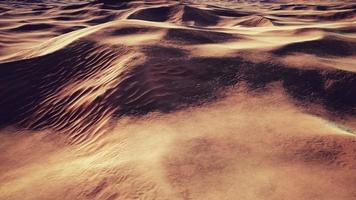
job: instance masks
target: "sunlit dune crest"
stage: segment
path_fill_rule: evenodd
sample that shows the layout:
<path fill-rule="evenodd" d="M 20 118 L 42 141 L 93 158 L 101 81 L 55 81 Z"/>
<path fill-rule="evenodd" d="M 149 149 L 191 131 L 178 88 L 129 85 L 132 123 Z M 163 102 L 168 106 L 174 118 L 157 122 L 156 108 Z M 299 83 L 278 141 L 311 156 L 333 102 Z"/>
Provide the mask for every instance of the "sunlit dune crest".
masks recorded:
<path fill-rule="evenodd" d="M 26 0 L 0 1 L 0 200 L 98 199 L 103 200 L 155 199 L 250 200 L 270 199 L 309 200 L 356 200 L 356 73 L 356 4 L 352 1 L 246 1 L 214 1 L 210 0 L 172 1 L 69 0 Z"/>

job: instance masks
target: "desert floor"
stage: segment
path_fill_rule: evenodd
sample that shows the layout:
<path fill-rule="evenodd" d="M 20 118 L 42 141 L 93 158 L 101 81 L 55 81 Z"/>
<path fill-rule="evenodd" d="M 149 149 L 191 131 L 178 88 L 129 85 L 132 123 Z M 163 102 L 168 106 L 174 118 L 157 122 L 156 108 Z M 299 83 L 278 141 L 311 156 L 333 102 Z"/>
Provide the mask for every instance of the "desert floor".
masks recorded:
<path fill-rule="evenodd" d="M 211 1 L 198 1 L 33 0 L 0 1 L 0 200 L 77 200 L 96 199 L 100 200 L 161 199 L 176 200 L 354 200 L 356 196 L 356 1 Z"/>

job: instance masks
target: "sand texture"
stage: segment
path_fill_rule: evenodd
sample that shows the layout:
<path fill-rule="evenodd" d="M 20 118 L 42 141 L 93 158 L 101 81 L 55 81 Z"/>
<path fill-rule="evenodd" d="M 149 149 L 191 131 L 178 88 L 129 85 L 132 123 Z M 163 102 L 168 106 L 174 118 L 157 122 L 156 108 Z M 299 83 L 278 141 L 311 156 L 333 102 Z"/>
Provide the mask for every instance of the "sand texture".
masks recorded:
<path fill-rule="evenodd" d="M 174 1 L 64 0 L 2 0 L 0 4 L 0 200 L 129 200 L 133 199 L 154 200 L 356 200 L 356 1 L 306 0 L 216 1 L 208 0 Z"/>

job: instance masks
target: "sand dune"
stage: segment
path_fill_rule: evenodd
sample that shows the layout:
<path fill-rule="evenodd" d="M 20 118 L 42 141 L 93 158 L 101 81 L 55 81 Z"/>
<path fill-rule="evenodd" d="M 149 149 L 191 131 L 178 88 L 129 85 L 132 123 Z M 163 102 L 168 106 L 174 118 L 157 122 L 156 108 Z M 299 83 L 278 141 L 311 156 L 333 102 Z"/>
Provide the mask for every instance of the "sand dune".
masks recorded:
<path fill-rule="evenodd" d="M 0 199 L 244 199 L 248 200 L 263 199 L 356 199 L 355 183 L 356 157 L 356 73 L 356 4 L 351 1 L 277 1 L 244 2 L 224 1 L 124 1 L 107 0 L 81 1 L 40 0 L 36 1 L 0 1 L 0 136 L 0 188 Z"/>

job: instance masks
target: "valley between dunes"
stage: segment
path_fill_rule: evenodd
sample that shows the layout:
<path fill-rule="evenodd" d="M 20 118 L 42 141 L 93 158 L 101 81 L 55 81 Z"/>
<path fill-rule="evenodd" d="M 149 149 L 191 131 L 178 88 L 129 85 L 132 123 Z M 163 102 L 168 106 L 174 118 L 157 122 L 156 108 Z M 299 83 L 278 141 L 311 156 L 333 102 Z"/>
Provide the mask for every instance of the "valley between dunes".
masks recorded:
<path fill-rule="evenodd" d="M 45 200 L 74 199 L 127 200 L 132 199 L 265 200 L 347 200 L 356 199 L 356 4 L 351 1 L 128 1 L 103 0 L 85 1 L 38 0 L 34 1 L 0 1 L 0 200 Z"/>

